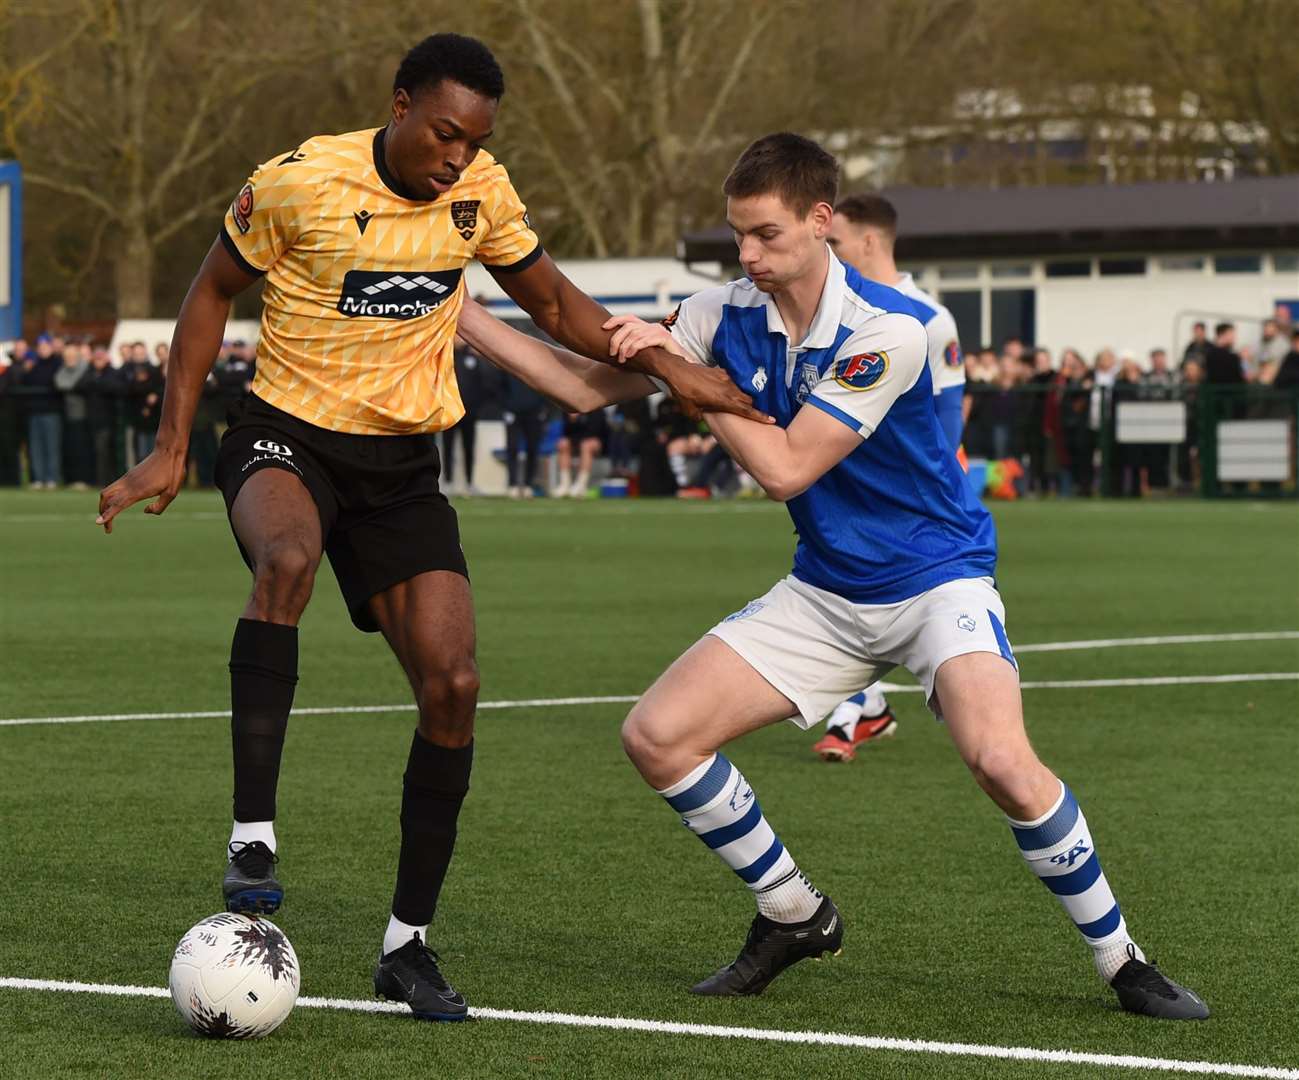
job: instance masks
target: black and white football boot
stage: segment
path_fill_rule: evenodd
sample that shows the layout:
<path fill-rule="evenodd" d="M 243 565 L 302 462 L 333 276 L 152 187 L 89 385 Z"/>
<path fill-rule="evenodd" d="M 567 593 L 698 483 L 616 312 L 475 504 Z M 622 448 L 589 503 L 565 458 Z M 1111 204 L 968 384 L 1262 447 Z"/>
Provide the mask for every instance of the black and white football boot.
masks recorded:
<path fill-rule="evenodd" d="M 422 941 L 418 932 L 403 946 L 381 956 L 374 972 L 375 995 L 407 1004 L 417 1018 L 438 1021 L 462 1021 L 468 1019 L 468 1007 L 463 997 L 449 985 L 438 966 L 439 959 L 436 953 Z"/>
<path fill-rule="evenodd" d="M 1170 980 L 1153 964 L 1137 959 L 1135 947 L 1128 945 L 1129 959 L 1114 976 L 1110 984 L 1116 993 L 1123 1010 L 1157 1018 L 1187 1020 L 1202 1020 L 1209 1018 L 1210 1010 L 1196 993 Z"/>
<path fill-rule="evenodd" d="M 230 846 L 231 851 L 222 886 L 227 911 L 258 916 L 270 916 L 279 909 L 283 898 L 283 887 L 275 876 L 274 867 L 279 857 L 262 841 L 238 842 Z"/>
<path fill-rule="evenodd" d="M 837 908 L 827 895 L 812 918 L 802 923 L 779 923 L 760 915 L 754 918 L 744 945 L 735 961 L 692 987 L 692 993 L 713 996 L 743 996 L 760 994 L 777 975 L 798 961 L 809 958 L 817 959 L 826 954 L 837 956 L 842 952 L 843 922 Z"/>

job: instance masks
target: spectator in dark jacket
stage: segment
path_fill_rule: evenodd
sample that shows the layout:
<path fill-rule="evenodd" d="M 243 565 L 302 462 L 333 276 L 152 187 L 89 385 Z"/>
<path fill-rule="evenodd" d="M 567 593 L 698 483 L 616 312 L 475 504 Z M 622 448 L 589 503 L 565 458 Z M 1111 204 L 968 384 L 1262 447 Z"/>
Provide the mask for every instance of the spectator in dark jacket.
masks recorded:
<path fill-rule="evenodd" d="M 509 490 L 511 498 L 529 498 L 534 494 L 539 456 L 547 410 L 546 400 L 520 380 L 507 374 L 504 379 L 503 398 L 503 418 L 506 424 L 506 449 Z M 521 448 L 525 453 L 525 468 L 520 472 L 518 459 Z"/>
<path fill-rule="evenodd" d="M 55 386 L 55 377 L 63 364 L 63 359 L 50 338 L 43 336 L 37 342 L 35 353 L 23 361 L 21 378 L 28 418 L 28 442 L 32 488 L 36 490 L 57 488 L 62 481 L 62 448 L 63 426 L 62 402 Z"/>
<path fill-rule="evenodd" d="M 1205 382 L 1212 385 L 1244 385 L 1246 381 L 1241 357 L 1235 350 L 1235 328 L 1233 324 L 1224 322 L 1217 325 L 1215 329 L 1215 342 L 1208 350 L 1205 361 Z"/>
<path fill-rule="evenodd" d="M 1272 385 L 1276 389 L 1293 389 L 1299 386 L 1299 330 L 1295 330 L 1291 335 L 1290 344 L 1290 351 L 1286 354 L 1281 363 Z"/>
<path fill-rule="evenodd" d="M 442 433 L 443 476 L 449 489 L 454 489 L 456 443 L 459 442 L 464 456 L 463 468 L 467 493 L 473 495 L 480 494 L 474 484 L 474 462 L 476 443 L 476 428 L 481 410 L 489 398 L 490 367 L 457 336 L 454 354 L 454 365 L 458 387 L 465 410 L 463 418 L 453 427 Z"/>
<path fill-rule="evenodd" d="M 76 387 L 86 398 L 88 424 L 94 464 L 93 484 L 101 488 L 112 482 L 122 471 L 118 446 L 119 410 L 125 383 L 125 374 L 112 366 L 111 355 L 105 346 L 100 345 L 93 348 L 88 369 Z"/>
<path fill-rule="evenodd" d="M 148 456 L 153 450 L 161 417 L 161 409 L 164 387 L 165 372 L 149 363 L 146 354 L 142 361 L 133 361 L 126 392 L 128 401 L 127 413 L 133 433 L 133 445 L 136 464 Z"/>
<path fill-rule="evenodd" d="M 1206 326 L 1205 322 L 1195 322 L 1192 331 L 1192 339 L 1183 352 L 1182 365 L 1193 361 L 1203 365 L 1211 346 L 1207 339 Z"/>

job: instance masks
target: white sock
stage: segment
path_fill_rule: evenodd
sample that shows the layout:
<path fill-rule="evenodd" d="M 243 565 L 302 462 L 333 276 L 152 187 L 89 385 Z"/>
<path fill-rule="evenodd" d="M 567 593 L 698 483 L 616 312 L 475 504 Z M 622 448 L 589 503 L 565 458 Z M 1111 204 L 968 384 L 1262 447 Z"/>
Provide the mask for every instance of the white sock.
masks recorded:
<path fill-rule="evenodd" d="M 852 739 L 856 726 L 862 715 L 861 706 L 856 696 L 839 704 L 827 719 L 827 728 L 838 728 L 842 730 L 846 738 Z"/>
<path fill-rule="evenodd" d="M 669 465 L 675 480 L 679 487 L 684 487 L 688 486 L 687 461 L 686 455 L 678 453 L 669 454 Z"/>
<path fill-rule="evenodd" d="M 796 867 L 782 879 L 755 894 L 759 913 L 774 921 L 786 923 L 802 922 L 812 918 L 820 907 L 823 896 Z"/>
<path fill-rule="evenodd" d="M 414 926 L 400 921 L 394 916 L 390 916 L 387 928 L 385 932 L 382 949 L 384 956 L 405 945 L 418 933 L 422 941 L 427 942 L 427 926 Z"/>
<path fill-rule="evenodd" d="M 878 684 L 874 684 L 863 691 L 864 701 L 861 710 L 863 717 L 874 719 L 884 714 L 888 709 L 887 700 L 883 691 L 879 689 Z"/>
<path fill-rule="evenodd" d="M 658 792 L 680 816 L 683 824 L 720 857 L 753 892 L 760 913 L 778 922 L 802 922 L 814 917 L 823 895 L 812 887 L 766 821 L 754 792 L 739 770 L 718 752 L 672 786 Z"/>
<path fill-rule="evenodd" d="M 230 848 L 239 845 L 260 841 L 266 844 L 274 854 L 276 850 L 276 840 L 272 821 L 250 822 L 244 822 L 234 821 L 229 844 Z"/>

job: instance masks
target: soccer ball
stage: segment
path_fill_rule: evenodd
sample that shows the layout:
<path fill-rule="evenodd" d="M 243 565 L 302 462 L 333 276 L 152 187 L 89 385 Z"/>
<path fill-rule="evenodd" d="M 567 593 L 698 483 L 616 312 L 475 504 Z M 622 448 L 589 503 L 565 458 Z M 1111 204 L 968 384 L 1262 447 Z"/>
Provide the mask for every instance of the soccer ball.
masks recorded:
<path fill-rule="evenodd" d="M 214 1038 L 256 1038 L 270 1033 L 286 1019 L 298 998 L 300 973 L 296 955 L 286 936 L 267 919 L 232 913 L 220 913 L 200 921 L 183 936 L 174 951 L 169 978 L 170 995 L 181 1016 L 197 1033 Z"/>

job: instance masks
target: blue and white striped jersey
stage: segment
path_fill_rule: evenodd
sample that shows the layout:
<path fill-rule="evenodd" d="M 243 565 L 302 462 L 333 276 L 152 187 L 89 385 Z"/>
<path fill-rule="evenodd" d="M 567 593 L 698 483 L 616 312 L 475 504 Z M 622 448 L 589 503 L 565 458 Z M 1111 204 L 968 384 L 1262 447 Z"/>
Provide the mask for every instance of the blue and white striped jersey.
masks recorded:
<path fill-rule="evenodd" d="M 955 320 L 948 309 L 916 285 L 911 273 L 903 273 L 893 287 L 911 299 L 924 323 L 928 339 L 928 356 L 934 395 L 934 403 L 940 423 L 954 450 L 960 445 L 963 426 L 962 412 L 965 378 L 964 361 Z"/>
<path fill-rule="evenodd" d="M 787 505 L 799 537 L 792 571 L 799 580 L 862 604 L 898 602 L 952 580 L 993 575 L 996 561 L 995 529 L 990 516 L 974 495 L 937 420 L 922 312 L 901 292 L 865 279 L 830 253 L 829 273 L 815 317 L 803 343 L 791 344 L 774 301 L 745 278 L 700 292 L 683 302 L 666 323 L 685 350 L 707 364 L 721 366 L 738 386 L 751 394 L 757 406 L 786 428 L 805 403 L 823 410 L 861 434 L 863 443 Z"/>

